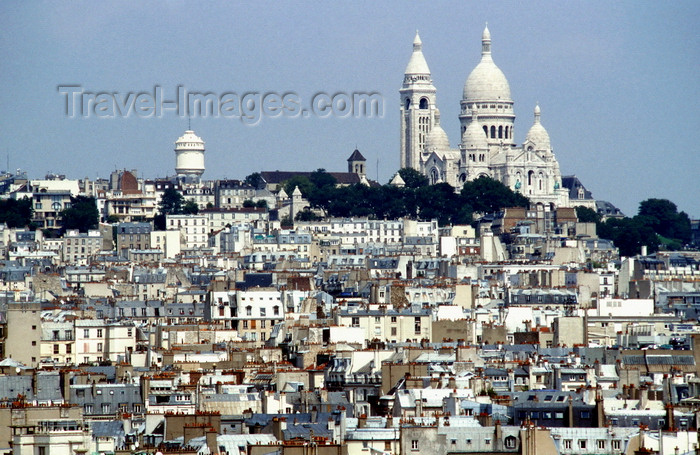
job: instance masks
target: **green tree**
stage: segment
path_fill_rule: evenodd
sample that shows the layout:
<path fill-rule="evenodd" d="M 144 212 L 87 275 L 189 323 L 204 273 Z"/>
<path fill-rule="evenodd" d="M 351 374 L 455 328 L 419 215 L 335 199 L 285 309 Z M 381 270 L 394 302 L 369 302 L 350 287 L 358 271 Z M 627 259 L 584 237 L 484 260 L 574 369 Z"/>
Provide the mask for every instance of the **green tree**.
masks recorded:
<path fill-rule="evenodd" d="M 596 223 L 600 222 L 600 215 L 594 210 L 590 208 L 582 206 L 577 206 L 575 208 L 578 221 L 584 223 Z"/>
<path fill-rule="evenodd" d="M 315 187 L 311 182 L 307 176 L 297 175 L 282 183 L 282 185 L 285 191 L 290 198 L 294 190 L 294 189 L 298 187 L 303 197 L 307 198 L 311 194 Z"/>
<path fill-rule="evenodd" d="M 181 193 L 176 190 L 172 188 L 168 188 L 164 191 L 159 204 L 159 213 L 164 215 L 173 214 L 181 214 L 183 206 L 184 199 Z"/>
<path fill-rule="evenodd" d="M 297 221 L 316 221 L 322 219 L 308 208 L 304 208 L 302 211 L 298 212 L 294 219 Z"/>
<path fill-rule="evenodd" d="M 644 222 L 643 218 L 626 218 L 619 219 L 611 218 L 599 224 L 597 229 L 599 237 L 612 240 L 622 256 L 633 256 L 641 253 L 641 246 L 647 246 L 649 253 L 653 252 L 658 249 L 659 241 L 658 237 L 652 228 Z"/>
<path fill-rule="evenodd" d="M 255 207 L 255 202 L 251 199 L 246 199 L 245 201 L 244 199 L 242 206 L 245 208 L 250 208 Z"/>
<path fill-rule="evenodd" d="M 267 200 L 263 199 L 259 199 L 255 204 L 255 207 L 267 209 L 268 207 L 268 205 Z"/>
<path fill-rule="evenodd" d="M 257 189 L 261 189 L 264 185 L 264 181 L 260 173 L 256 172 L 253 173 L 245 177 L 244 182 L 245 183 L 252 186 Z"/>
<path fill-rule="evenodd" d="M 406 188 L 417 188 L 425 186 L 429 184 L 428 178 L 416 170 L 412 168 L 401 168 L 398 172 L 405 184 Z"/>
<path fill-rule="evenodd" d="M 198 214 L 199 211 L 199 207 L 197 203 L 193 200 L 188 200 L 182 205 L 182 209 L 181 213 L 184 214 Z"/>
<path fill-rule="evenodd" d="M 519 193 L 515 193 L 502 183 L 489 177 L 482 176 L 474 180 L 466 182 L 463 187 L 460 193 L 463 199 L 463 203 L 469 204 L 474 212 L 491 213 L 509 207 L 528 207 L 530 201 L 526 197 Z"/>
<path fill-rule="evenodd" d="M 641 202 L 639 207 L 638 216 L 644 219 L 644 222 L 658 234 L 671 239 L 677 239 L 684 243 L 688 243 L 691 239 L 692 235 L 691 227 L 689 218 L 687 214 L 683 212 L 678 212 L 677 207 L 674 203 L 666 199 L 658 199 L 652 198 Z"/>
<path fill-rule="evenodd" d="M 32 199 L 25 197 L 21 199 L 0 199 L 0 223 L 6 223 L 9 228 L 19 228 L 33 225 L 31 221 L 33 214 Z"/>
<path fill-rule="evenodd" d="M 336 185 L 337 181 L 332 175 L 327 172 L 322 167 L 313 172 L 309 176 L 309 181 L 315 185 L 317 189 L 321 189 L 327 187 Z"/>
<path fill-rule="evenodd" d="M 71 197 L 71 206 L 61 211 L 62 225 L 64 230 L 71 229 L 77 229 L 81 232 L 87 232 L 88 230 L 97 228 L 99 221 L 99 213 L 95 198 L 90 196 L 79 196 L 75 197 Z"/>

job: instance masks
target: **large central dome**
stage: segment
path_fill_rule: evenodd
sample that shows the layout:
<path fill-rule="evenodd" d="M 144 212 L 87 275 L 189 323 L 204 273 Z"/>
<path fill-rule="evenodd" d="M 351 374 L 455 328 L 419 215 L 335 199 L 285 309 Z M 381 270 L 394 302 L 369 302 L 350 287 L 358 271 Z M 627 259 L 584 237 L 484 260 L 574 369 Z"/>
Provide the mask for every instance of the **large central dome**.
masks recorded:
<path fill-rule="evenodd" d="M 491 55 L 491 41 L 490 32 L 486 26 L 482 36 L 482 56 L 481 60 L 468 77 L 465 83 L 463 93 L 463 100 L 469 102 L 495 101 L 508 102 L 512 102 L 508 81 L 503 73 L 494 62 Z"/>

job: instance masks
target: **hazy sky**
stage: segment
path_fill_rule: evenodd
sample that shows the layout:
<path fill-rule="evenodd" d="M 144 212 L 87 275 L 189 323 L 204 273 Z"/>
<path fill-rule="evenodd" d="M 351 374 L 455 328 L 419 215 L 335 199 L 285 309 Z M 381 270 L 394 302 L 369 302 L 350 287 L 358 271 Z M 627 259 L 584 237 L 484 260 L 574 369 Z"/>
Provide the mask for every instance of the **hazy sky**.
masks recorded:
<path fill-rule="evenodd" d="M 206 141 L 206 178 L 240 178 L 260 170 L 346 170 L 346 160 L 356 146 L 368 160 L 369 176 L 387 182 L 399 166 L 398 93 L 417 28 L 422 38 L 424 54 L 432 72 L 442 124 L 455 148 L 459 140 L 458 112 L 464 81 L 480 58 L 480 36 L 487 21 L 491 32 L 494 59 L 509 80 L 516 113 L 515 139 L 520 144 L 532 123 L 534 107 L 537 101 L 563 174 L 576 174 L 597 198 L 612 201 L 628 215 L 635 215 L 640 201 L 651 197 L 668 198 L 694 218 L 700 217 L 700 119 L 699 113 L 700 37 L 700 1 L 664 2 L 620 1 L 550 2 L 253 2 L 231 4 L 222 2 L 1 2 L 0 7 L 0 115 L 0 168 L 22 169 L 36 179 L 51 171 L 73 177 L 106 177 L 116 168 L 138 169 L 139 176 L 160 177 L 174 174 L 173 142 L 187 129 L 187 119 L 170 110 L 144 119 L 146 111 L 120 115 L 66 116 L 66 97 L 56 87 L 63 85 L 81 86 L 84 91 L 118 93 L 114 99 L 129 102 L 129 93 L 151 93 L 159 86 L 166 101 L 174 99 L 178 90 L 223 93 L 296 93 L 305 108 L 316 93 L 378 92 L 384 98 L 383 118 L 295 117 L 262 118 L 257 125 L 248 125 L 236 118 L 192 118 L 192 129 Z"/>

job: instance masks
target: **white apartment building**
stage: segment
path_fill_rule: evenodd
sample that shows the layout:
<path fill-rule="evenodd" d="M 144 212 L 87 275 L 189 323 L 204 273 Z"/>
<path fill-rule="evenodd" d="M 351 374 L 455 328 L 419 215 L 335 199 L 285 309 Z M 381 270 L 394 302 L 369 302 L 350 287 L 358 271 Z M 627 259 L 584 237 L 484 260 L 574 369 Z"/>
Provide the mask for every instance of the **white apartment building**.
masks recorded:
<path fill-rule="evenodd" d="M 126 360 L 129 353 L 135 351 L 136 339 L 136 330 L 133 323 L 108 323 L 103 320 L 95 319 L 81 319 L 75 321 L 75 353 L 76 363 L 93 363 L 93 362 Z"/>
<path fill-rule="evenodd" d="M 173 231 L 171 230 L 180 231 L 180 242 L 183 249 L 190 249 L 203 248 L 207 247 L 208 241 L 208 223 L 206 215 L 191 215 L 166 215 L 166 230 Z"/>

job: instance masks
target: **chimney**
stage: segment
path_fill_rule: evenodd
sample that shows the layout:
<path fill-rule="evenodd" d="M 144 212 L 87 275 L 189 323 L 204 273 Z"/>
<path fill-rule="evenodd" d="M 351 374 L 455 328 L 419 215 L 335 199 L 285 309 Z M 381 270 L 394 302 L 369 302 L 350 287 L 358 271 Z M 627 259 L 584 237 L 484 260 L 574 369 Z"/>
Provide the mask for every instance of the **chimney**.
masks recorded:
<path fill-rule="evenodd" d="M 272 427 L 273 433 L 276 438 L 281 441 L 284 440 L 283 432 L 287 429 L 287 423 L 285 417 L 273 417 Z"/>
<path fill-rule="evenodd" d="M 640 387 L 638 391 L 639 397 L 639 402 L 638 407 L 641 411 L 642 410 L 646 409 L 648 405 L 648 391 L 646 387 Z"/>
<path fill-rule="evenodd" d="M 70 370 L 64 369 L 66 370 L 61 370 L 60 375 L 60 385 L 63 397 L 64 402 L 66 403 L 70 402 L 70 383 L 71 375 Z"/>
<path fill-rule="evenodd" d="M 675 431 L 674 413 L 674 409 L 673 405 L 670 403 L 666 405 L 666 421 L 664 426 L 664 430 L 669 431 Z"/>
<path fill-rule="evenodd" d="M 494 451 L 499 451 L 503 449 L 502 446 L 502 440 L 503 438 L 502 433 L 502 429 L 500 420 L 496 420 L 495 422 L 494 431 L 494 440 L 495 442 Z"/>
<path fill-rule="evenodd" d="M 366 426 L 366 422 L 367 418 L 366 414 L 363 414 L 359 416 L 358 421 L 358 428 L 365 428 Z"/>
<path fill-rule="evenodd" d="M 217 433 L 212 427 L 206 431 L 206 443 L 208 447 L 210 452 L 212 455 L 219 454 L 219 449 L 217 441 Z"/>

